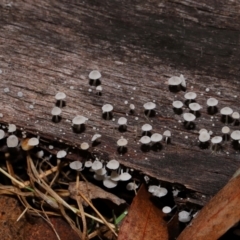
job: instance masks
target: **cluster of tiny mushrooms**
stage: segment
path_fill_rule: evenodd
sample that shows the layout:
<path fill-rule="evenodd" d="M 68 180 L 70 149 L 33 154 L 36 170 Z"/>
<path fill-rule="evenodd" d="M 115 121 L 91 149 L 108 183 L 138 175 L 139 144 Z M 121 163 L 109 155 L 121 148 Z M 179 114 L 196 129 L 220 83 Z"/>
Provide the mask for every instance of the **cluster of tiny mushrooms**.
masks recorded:
<path fill-rule="evenodd" d="M 129 181 L 132 177 L 128 169 L 124 172 L 118 161 L 114 159 L 107 162 L 100 160 L 96 157 L 94 161 L 88 160 L 83 163 L 79 161 L 74 161 L 69 164 L 70 168 L 77 171 L 81 171 L 85 168 L 89 168 L 94 174 L 94 178 L 99 181 L 103 181 L 103 185 L 108 188 L 112 188 L 116 187 L 119 181 L 128 181 L 127 190 L 136 190 L 139 186 L 133 181 Z M 186 129 L 191 129 L 198 114 L 202 107 L 201 105 L 196 102 L 197 94 L 194 92 L 186 92 L 184 96 L 189 112 L 182 113 L 183 102 L 179 100 L 172 102 L 174 112 L 178 113 L 180 112 L 183 118 Z M 199 140 L 200 144 L 207 145 L 211 141 L 211 149 L 215 151 L 218 149 L 222 141 L 227 141 L 230 135 L 232 140 L 240 143 L 240 130 L 232 131 L 232 133 L 228 126 L 223 126 L 221 131 L 223 135 L 211 137 L 213 133 L 205 129 L 201 129 L 199 132 Z M 162 134 L 158 133 L 151 134 L 153 127 L 147 123 L 141 126 L 142 136 L 139 141 L 142 145 L 157 144 L 164 139 L 167 145 L 170 141 L 171 137 L 171 131 L 167 130 Z M 19 146 L 19 140 L 17 136 L 13 134 L 16 130 L 16 126 L 13 124 L 8 124 L 8 138 L 4 130 L 0 129 L 0 140 L 7 137 L 6 141 L 8 148 L 14 148 Z M 62 92 L 58 92 L 55 96 L 58 106 L 53 107 L 51 113 L 53 122 L 59 122 L 61 119 L 62 108 L 64 107 L 66 99 L 66 94 Z M 168 81 L 169 89 L 173 88 L 179 91 L 182 90 L 186 91 L 186 80 L 183 75 L 170 77 Z M 234 112 L 230 107 L 223 107 L 220 111 L 226 125 L 229 124 L 230 117 L 233 124 L 239 121 L 240 115 L 238 112 Z M 27 151 L 33 148 L 39 144 L 39 138 L 26 138 L 26 134 L 24 131 L 21 146 L 23 150 Z M 72 120 L 72 127 L 76 132 L 80 132 L 87 122 L 88 118 L 77 114 Z M 101 95 L 103 89 L 101 85 L 96 86 L 96 82 L 101 80 L 101 74 L 98 70 L 94 70 L 89 73 L 89 78 L 93 83 L 96 88 L 98 95 Z M 148 190 L 152 195 L 160 198 L 166 196 L 169 190 L 160 186 L 151 185 Z M 208 110 L 211 114 L 215 112 L 218 104 L 218 100 L 214 98 L 209 98 L 206 102 Z M 102 107 L 102 114 L 105 115 L 105 119 L 109 120 L 114 108 L 111 104 L 104 104 Z M 143 105 L 146 117 L 150 117 L 152 111 L 155 111 L 156 103 L 152 102 L 148 102 Z M 179 221 L 184 222 L 189 222 L 194 214 L 186 211 L 179 211 Z M 128 140 L 122 137 L 117 142 L 120 151 L 127 147 Z M 127 128 L 127 118 L 123 117 L 120 117 L 117 122 L 122 129 Z M 65 158 L 68 152 L 64 150 L 58 151 L 56 156 L 58 160 Z M 162 210 L 164 213 L 169 214 L 176 207 L 165 206 Z M 88 151 L 90 146 L 87 142 L 83 142 L 80 146 L 81 150 Z M 93 144 L 101 138 L 101 134 L 94 134 L 91 140 Z M 133 113 L 135 109 L 134 104 L 130 104 L 129 109 Z M 38 152 L 38 157 L 42 158 L 44 154 L 43 150 Z M 179 191 L 174 189 L 172 192 L 173 196 L 177 196 Z M 8 92 L 5 88 L 3 92 Z"/>

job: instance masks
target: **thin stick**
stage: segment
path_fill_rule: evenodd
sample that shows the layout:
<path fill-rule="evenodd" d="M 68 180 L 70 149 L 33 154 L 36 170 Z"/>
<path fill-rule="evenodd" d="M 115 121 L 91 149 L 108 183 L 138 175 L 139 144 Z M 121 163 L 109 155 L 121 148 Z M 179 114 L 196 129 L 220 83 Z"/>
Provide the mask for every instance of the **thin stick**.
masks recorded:
<path fill-rule="evenodd" d="M 21 188 L 25 188 L 31 191 L 33 191 L 33 189 L 24 185 L 25 184 L 21 182 L 16 179 L 9 174 L 0 167 L 0 172 L 1 172 L 10 179 L 14 182 L 18 184 Z"/>
<path fill-rule="evenodd" d="M 20 215 L 17 219 L 16 222 L 18 222 L 27 211 L 28 209 L 28 207 L 25 208 L 25 209 Z"/>
<path fill-rule="evenodd" d="M 76 198 L 79 210 L 81 215 L 83 226 L 83 227 L 82 235 L 83 239 L 89 238 L 87 236 L 87 227 L 86 220 L 84 212 L 84 210 L 81 200 L 80 202 L 80 198 L 77 194 Z M 76 184 L 76 188 L 78 192 L 79 184 L 79 171 L 77 171 Z"/>

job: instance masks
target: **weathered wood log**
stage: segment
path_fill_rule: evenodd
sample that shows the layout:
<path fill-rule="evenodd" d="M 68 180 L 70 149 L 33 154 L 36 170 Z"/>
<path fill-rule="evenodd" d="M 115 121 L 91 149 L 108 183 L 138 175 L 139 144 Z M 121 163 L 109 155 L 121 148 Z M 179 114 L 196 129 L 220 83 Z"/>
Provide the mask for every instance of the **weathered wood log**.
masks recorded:
<path fill-rule="evenodd" d="M 222 187 L 239 166 L 239 151 L 233 148 L 230 141 L 223 144 L 220 152 L 212 154 L 210 149 L 199 149 L 198 132 L 203 127 L 214 132 L 213 135 L 221 135 L 221 129 L 224 125 L 219 114 L 209 116 L 206 106 L 206 99 L 213 96 L 219 100 L 219 109 L 228 105 L 238 112 L 239 106 L 239 29 L 240 5 L 235 1 L 223 1 L 217 3 L 212 0 L 198 2 L 174 0 L 150 1 L 112 1 L 108 0 L 96 1 L 65 1 L 47 0 L 37 1 L 0 1 L 0 8 L 0 103 L 0 112 L 3 116 L 0 120 L 2 124 L 14 123 L 19 127 L 53 141 L 61 141 L 71 146 L 79 146 L 82 141 L 90 142 L 92 135 L 97 132 L 103 136 L 100 144 L 94 150 L 105 159 L 118 158 L 123 165 L 139 170 L 150 176 L 172 183 L 176 182 L 200 194 L 196 196 L 202 202 L 201 195 L 212 195 Z M 174 114 L 172 107 L 172 100 L 184 100 L 184 92 L 170 93 L 167 83 L 168 77 L 183 74 L 187 79 L 187 91 L 194 91 L 198 95 L 196 101 L 203 106 L 200 117 L 195 121 L 195 129 L 189 130 L 184 127 L 182 116 Z M 171 145 L 163 143 L 160 151 L 143 152 L 140 147 L 141 125 L 148 122 L 152 124 L 154 132 L 162 133 L 168 128 L 172 133 Z M 55 103 L 54 95 L 60 90 L 67 94 L 66 105 L 63 109 L 61 121 L 57 124 L 51 121 L 51 110 Z M 103 88 L 102 96 L 97 95 L 95 87 L 89 85 L 88 74 L 92 69 L 99 69 L 102 74 L 101 84 Z M 83 115 L 89 118 L 84 134 L 79 134 L 72 132 L 71 121 L 75 115 Z M 157 104 L 156 115 L 148 120 L 144 114 L 143 104 L 152 100 Z M 111 103 L 114 107 L 113 116 L 115 121 L 103 120 L 101 106 L 106 103 Z M 116 142 L 122 135 L 129 140 L 127 153 L 119 156 Z M 125 133 L 118 132 L 117 119 L 128 114 L 128 127 Z M 133 115 L 129 113 L 129 103 L 135 104 L 136 109 Z M 229 127 L 233 130 L 240 128 L 230 123 Z M 24 97 L 18 97 L 18 92 L 22 92 Z"/>

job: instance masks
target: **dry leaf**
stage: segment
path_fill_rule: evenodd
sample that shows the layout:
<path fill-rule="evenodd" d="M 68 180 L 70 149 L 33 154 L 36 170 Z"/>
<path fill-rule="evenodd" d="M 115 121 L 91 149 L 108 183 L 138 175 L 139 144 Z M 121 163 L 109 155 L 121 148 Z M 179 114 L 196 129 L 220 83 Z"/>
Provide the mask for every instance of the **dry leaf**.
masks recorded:
<path fill-rule="evenodd" d="M 89 199 L 94 199 L 98 198 L 107 199 L 118 205 L 125 203 L 125 200 L 119 198 L 113 194 L 110 193 L 105 191 L 99 187 L 96 186 L 88 182 L 88 183 L 84 181 L 80 181 L 79 184 L 79 191 L 80 191 Z M 70 184 L 69 182 L 69 187 L 68 189 L 70 193 L 70 197 L 74 199 L 76 199 L 76 184 L 75 182 L 71 182 Z M 87 206 L 87 203 L 81 199 L 84 205 Z"/>
<path fill-rule="evenodd" d="M 236 223 L 240 220 L 240 184 L 240 175 L 236 177 L 231 179 L 222 190 L 219 191 L 204 207 L 198 214 L 194 220 L 188 225 L 178 238 L 178 240 L 203 240 L 216 240 L 220 237 L 229 229 Z"/>
<path fill-rule="evenodd" d="M 129 210 L 129 212 L 122 225 L 119 233 L 118 240 L 150 240 L 148 239 L 155 240 L 168 240 L 168 234 L 167 225 L 163 218 L 164 214 L 162 213 L 161 209 L 157 208 L 150 200 L 151 194 L 147 191 L 145 186 L 143 184 L 135 197 Z"/>

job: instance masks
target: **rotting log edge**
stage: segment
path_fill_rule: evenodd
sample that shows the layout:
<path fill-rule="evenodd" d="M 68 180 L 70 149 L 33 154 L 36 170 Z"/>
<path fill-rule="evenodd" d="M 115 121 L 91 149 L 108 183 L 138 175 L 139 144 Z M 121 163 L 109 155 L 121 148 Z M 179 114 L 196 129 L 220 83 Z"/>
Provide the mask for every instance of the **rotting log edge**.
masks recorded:
<path fill-rule="evenodd" d="M 79 146 L 83 139 L 72 132 L 70 123 L 66 119 L 71 120 L 76 114 L 82 114 L 89 118 L 84 139 L 89 142 L 96 126 L 103 137 L 101 145 L 96 148 L 107 159 L 116 158 L 116 141 L 122 134 L 129 140 L 128 153 L 118 159 L 124 165 L 139 170 L 152 177 L 169 182 L 182 184 L 189 189 L 205 195 L 213 195 L 223 186 L 239 166 L 238 153 L 227 143 L 221 153 L 211 154 L 210 150 L 200 150 L 197 141 L 197 131 L 204 126 L 219 136 L 222 125 L 219 115 L 212 120 L 206 111 L 205 102 L 208 97 L 216 97 L 220 101 L 219 108 L 231 105 L 234 110 L 238 110 L 239 61 L 239 4 L 235 2 L 222 1 L 216 5 L 214 1 L 202 1 L 198 3 L 191 1 L 97 1 L 86 2 L 66 1 L 43 1 L 34 4 L 28 0 L 9 3 L 0 3 L 0 47 L 1 51 L 0 66 L 2 72 L 0 76 L 1 102 L 0 110 L 4 117 L 0 119 L 3 124 L 12 123 L 34 134 L 38 133 L 41 137 L 52 140 L 61 140 L 67 144 Z M 198 93 L 197 102 L 203 106 L 201 121 L 197 122 L 195 131 L 186 130 L 179 121 L 183 118 L 174 114 L 171 107 L 172 101 L 176 99 L 183 100 L 183 92 L 170 93 L 166 84 L 168 77 L 182 73 L 187 79 L 187 90 L 193 90 Z M 173 135 L 171 144 L 167 146 L 163 144 L 163 149 L 157 153 L 153 152 L 143 153 L 137 143 L 140 135 L 135 136 L 135 125 L 139 128 L 146 120 L 143 114 L 143 103 L 153 100 L 157 103 L 156 117 L 151 118 L 154 132 L 162 132 L 166 129 L 170 129 Z M 128 131 L 123 134 L 113 130 L 117 124 L 111 121 L 103 121 L 101 117 L 101 106 L 105 103 L 112 103 L 114 107 L 114 119 L 124 116 L 129 106 L 124 104 L 126 100 L 136 106 L 135 115 L 128 115 Z M 51 122 L 50 112 L 55 103 L 54 96 L 59 91 L 63 91 L 67 94 L 66 105 L 63 109 L 62 120 L 58 125 Z M 93 69 L 99 69 L 103 75 L 102 79 L 103 95 L 98 97 L 88 83 L 88 73 Z M 17 98 L 17 91 L 23 92 L 24 98 Z M 7 95 L 2 92 L 5 87 L 9 87 L 10 91 Z M 34 110 L 29 109 L 30 104 L 34 105 Z M 240 128 L 231 126 L 231 130 Z M 136 115 L 140 120 L 135 120 Z M 207 87 L 210 91 L 206 92 Z"/>

